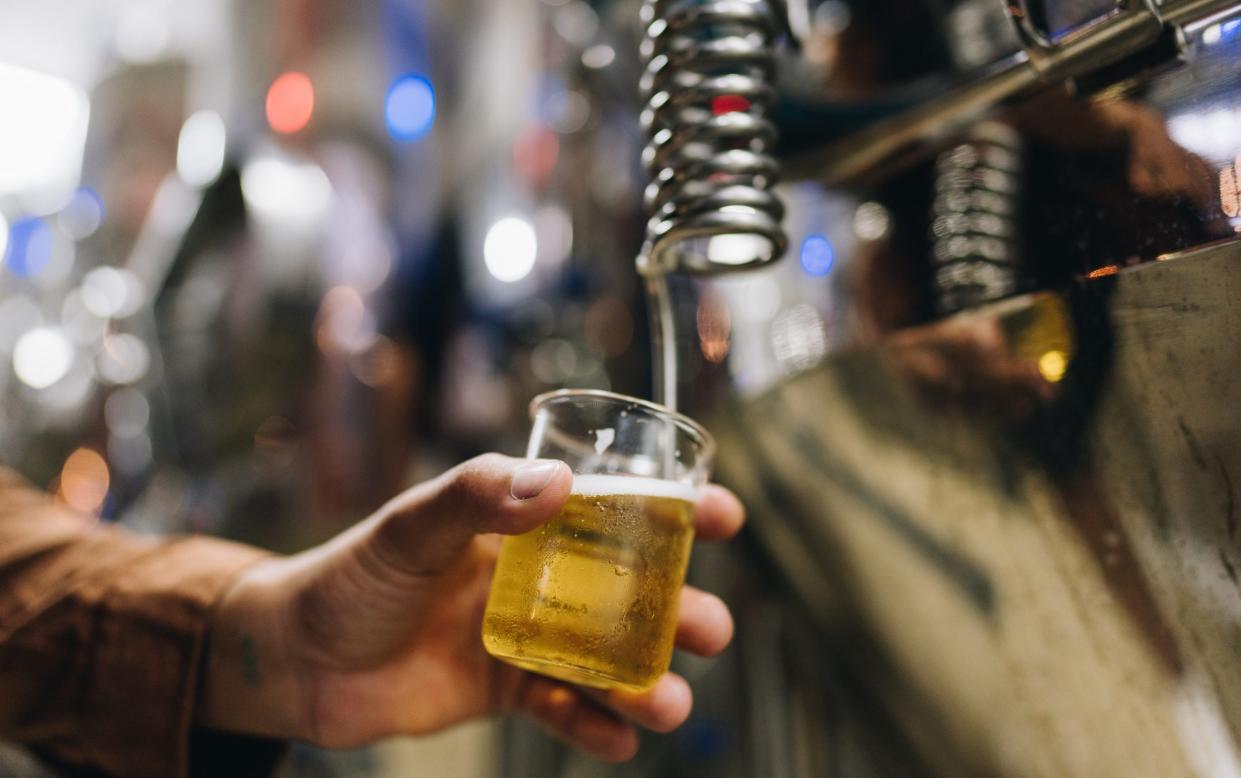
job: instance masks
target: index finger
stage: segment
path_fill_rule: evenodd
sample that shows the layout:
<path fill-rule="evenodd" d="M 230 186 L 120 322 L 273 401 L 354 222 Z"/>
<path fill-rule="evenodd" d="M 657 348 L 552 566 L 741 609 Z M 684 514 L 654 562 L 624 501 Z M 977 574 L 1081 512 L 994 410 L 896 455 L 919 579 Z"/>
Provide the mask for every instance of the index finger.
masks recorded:
<path fill-rule="evenodd" d="M 745 520 L 745 509 L 739 499 L 729 490 L 716 484 L 707 484 L 702 489 L 695 505 L 694 518 L 695 531 L 698 538 L 709 540 L 723 540 L 731 537 L 739 531 Z"/>

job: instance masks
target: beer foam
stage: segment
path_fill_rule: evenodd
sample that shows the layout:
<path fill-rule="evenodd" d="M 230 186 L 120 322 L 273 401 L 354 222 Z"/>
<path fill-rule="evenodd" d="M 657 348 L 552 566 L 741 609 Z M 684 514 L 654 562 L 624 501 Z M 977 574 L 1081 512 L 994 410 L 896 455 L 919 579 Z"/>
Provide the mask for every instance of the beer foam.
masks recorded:
<path fill-rule="evenodd" d="M 594 474 L 588 475 L 574 474 L 572 494 L 584 496 L 600 496 L 621 495 L 644 496 L 685 500 L 692 503 L 698 499 L 699 490 L 691 485 L 680 482 L 637 476 L 604 475 Z"/>

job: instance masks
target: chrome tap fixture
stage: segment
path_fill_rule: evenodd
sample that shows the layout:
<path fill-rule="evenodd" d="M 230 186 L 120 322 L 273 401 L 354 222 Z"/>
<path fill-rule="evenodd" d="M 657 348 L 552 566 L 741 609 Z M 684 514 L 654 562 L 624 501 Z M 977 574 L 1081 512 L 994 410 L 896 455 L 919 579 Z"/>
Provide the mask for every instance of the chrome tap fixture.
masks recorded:
<path fill-rule="evenodd" d="M 711 273 L 760 266 L 780 258 L 788 243 L 781 225 L 783 207 L 772 191 L 780 170 L 772 152 L 776 131 L 768 115 L 776 96 L 771 84 L 774 67 L 773 44 L 782 27 L 782 10 L 769 0 L 647 0 L 641 11 L 645 34 L 641 52 L 646 66 L 640 85 L 645 105 L 641 122 L 648 141 L 642 159 L 652 178 L 644 198 L 650 215 L 646 241 L 637 265 L 644 274 L 656 275 L 672 271 Z"/>

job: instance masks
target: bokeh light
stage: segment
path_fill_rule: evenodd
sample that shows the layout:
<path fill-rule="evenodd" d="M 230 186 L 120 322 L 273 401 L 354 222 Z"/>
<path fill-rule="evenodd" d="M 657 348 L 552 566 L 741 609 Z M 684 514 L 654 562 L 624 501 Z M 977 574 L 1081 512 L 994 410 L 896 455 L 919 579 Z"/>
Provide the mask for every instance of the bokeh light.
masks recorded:
<path fill-rule="evenodd" d="M 588 48 L 582 53 L 581 58 L 582 64 L 586 67 L 592 69 L 602 69 L 607 67 L 612 64 L 615 59 L 616 54 L 614 48 L 606 44 L 597 44 Z"/>
<path fill-rule="evenodd" d="M 6 256 L 9 236 L 9 225 L 2 212 L 0 214 L 0 261 L 3 261 Z"/>
<path fill-rule="evenodd" d="M 28 218 L 16 222 L 9 228 L 8 247 L 5 262 L 13 274 L 25 278 L 38 274 L 50 261 L 53 248 L 53 233 L 43 218 Z"/>
<path fill-rule="evenodd" d="M 210 184 L 219 176 L 224 164 L 226 144 L 226 129 L 222 117 L 214 111 L 203 110 L 195 113 L 186 119 L 179 134 L 176 163 L 178 174 L 185 183 L 191 186 L 200 187 Z"/>
<path fill-rule="evenodd" d="M 426 135 L 433 125 L 436 112 L 436 99 L 433 86 L 428 78 L 420 74 L 407 74 L 396 79 L 389 88 L 385 102 L 385 120 L 389 134 L 397 141 L 406 142 L 417 140 Z"/>
<path fill-rule="evenodd" d="M 291 226 L 302 227 L 314 226 L 327 211 L 333 196 L 331 183 L 323 169 L 312 163 L 302 163 L 295 160 L 273 157 L 260 157 L 247 162 L 242 171 L 242 191 L 246 201 L 260 217 Z"/>
<path fill-rule="evenodd" d="M 558 134 L 551 128 L 545 125 L 537 124 L 522 132 L 514 141 L 512 156 L 514 168 L 523 178 L 527 180 L 532 188 L 537 189 L 544 185 L 558 162 L 560 151 L 560 142 Z"/>
<path fill-rule="evenodd" d="M 70 197 L 77 186 L 82 167 L 82 156 L 91 106 L 85 92 L 68 80 L 0 62 L 0 104 L 5 108 L 0 127 L 0 196 L 18 195 L 28 213 L 46 214 L 59 210 Z"/>
<path fill-rule="evenodd" d="M 104 202 L 98 192 L 88 187 L 82 187 L 77 190 L 69 202 L 58 216 L 58 223 L 65 233 L 76 240 L 80 240 L 90 236 L 99 229 L 103 222 L 105 214 Z"/>
<path fill-rule="evenodd" d="M 1068 363 L 1067 357 L 1063 351 L 1052 349 L 1041 355 L 1038 361 L 1038 368 L 1040 373 L 1047 382 L 1054 383 L 1058 382 L 1064 377 Z"/>
<path fill-rule="evenodd" d="M 96 513 L 103 504 L 108 492 L 110 481 L 110 475 L 106 462 L 100 454 L 88 448 L 83 447 L 75 450 L 65 461 L 60 477 L 58 496 L 63 502 L 79 512 L 91 514 Z"/>
<path fill-rule="evenodd" d="M 1202 41 L 1206 46 L 1214 45 L 1241 37 L 1241 19 L 1234 19 L 1221 23 L 1213 24 L 1203 30 Z"/>
<path fill-rule="evenodd" d="M 116 385 L 132 384 L 142 379 L 148 372 L 151 358 L 149 349 L 141 339 L 134 335 L 125 333 L 106 336 L 103 341 L 103 347 L 98 356 L 97 367 L 99 377 L 109 383 Z"/>
<path fill-rule="evenodd" d="M 375 316 L 367 309 L 365 301 L 355 288 L 342 285 L 331 288 L 324 296 L 321 302 L 316 330 L 316 341 L 320 349 L 326 353 L 342 353 L 354 355 L 362 353 L 373 344 L 377 336 Z"/>
<path fill-rule="evenodd" d="M 868 201 L 860 204 L 855 211 L 853 219 L 853 230 L 857 237 L 866 241 L 876 241 L 886 237 L 891 227 L 891 217 L 887 208 L 878 202 Z"/>
<path fill-rule="evenodd" d="M 554 385 L 561 384 L 572 376 L 579 366 L 577 353 L 570 341 L 560 338 L 550 338 L 535 346 L 530 355 L 530 368 L 535 377 L 545 384 Z"/>
<path fill-rule="evenodd" d="M 577 47 L 587 47 L 598 32 L 599 24 L 599 18 L 597 13 L 588 3 L 581 0 L 566 3 L 555 11 L 552 21 L 554 29 L 563 39 Z"/>
<path fill-rule="evenodd" d="M 802 242 L 800 250 L 800 264 L 804 271 L 812 277 L 821 277 L 827 275 L 832 269 L 835 259 L 834 249 L 827 237 L 821 234 L 812 234 Z"/>
<path fill-rule="evenodd" d="M 544 113 L 549 124 L 562 134 L 572 134 L 584 128 L 590 120 L 592 108 L 589 98 L 580 90 L 562 90 L 549 95 L 544 105 Z"/>
<path fill-rule="evenodd" d="M 534 266 L 538 249 L 538 243 L 534 228 L 530 222 L 518 217 L 507 217 L 499 220 L 488 230 L 484 243 L 484 262 L 491 275 L 502 282 L 511 283 L 519 281 L 529 275 Z"/>
<path fill-rule="evenodd" d="M 81 301 L 86 310 L 97 317 L 119 319 L 132 315 L 140 308 L 143 301 L 144 291 L 140 281 L 131 271 L 110 266 L 101 266 L 90 271 L 83 279 L 81 290 Z"/>
<path fill-rule="evenodd" d="M 305 73 L 293 71 L 281 74 L 272 83 L 266 95 L 266 115 L 270 126 L 276 132 L 284 134 L 292 134 L 304 129 L 309 123 L 313 113 L 315 101 L 314 89 L 311 80 Z"/>
<path fill-rule="evenodd" d="M 131 388 L 122 388 L 111 393 L 104 405 L 105 420 L 111 433 L 123 437 L 132 437 L 146 432 L 150 417 L 150 406 L 145 396 L 138 390 Z"/>
<path fill-rule="evenodd" d="M 73 348 L 67 339 L 59 330 L 42 327 L 25 332 L 17 341 L 13 353 L 14 371 L 19 379 L 31 388 L 42 389 L 52 386 L 66 375 L 72 365 L 74 353 Z"/>

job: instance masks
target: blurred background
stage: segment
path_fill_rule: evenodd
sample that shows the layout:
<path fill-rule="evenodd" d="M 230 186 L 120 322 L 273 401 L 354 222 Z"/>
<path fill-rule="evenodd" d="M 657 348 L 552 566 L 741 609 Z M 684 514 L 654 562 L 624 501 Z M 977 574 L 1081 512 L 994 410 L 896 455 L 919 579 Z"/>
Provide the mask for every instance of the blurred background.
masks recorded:
<path fill-rule="evenodd" d="M 650 397 L 653 380 L 647 306 L 634 264 L 646 224 L 640 1 L 631 0 L 3 0 L 0 24 L 0 457 L 71 508 L 145 533 L 210 532 L 290 553 L 334 535 L 403 488 L 484 450 L 523 451 L 529 398 L 546 389 L 585 386 Z M 790 0 L 777 8 L 774 124 L 778 127 L 786 259 L 749 274 L 672 278 L 681 404 L 721 436 L 721 476 L 751 502 L 753 527 L 729 549 L 697 549 L 690 578 L 725 595 L 740 619 L 737 645 L 718 660 L 676 660 L 697 690 L 695 716 L 678 734 L 646 737 L 637 763 L 608 769 L 562 750 L 519 721 L 471 725 L 437 737 L 339 754 L 295 747 L 285 776 L 657 776 L 1085 775 L 1090 758 L 1024 762 L 1012 754 L 1081 751 L 1071 736 L 1036 722 L 1067 714 L 1049 703 L 1005 730 L 1000 675 L 1041 674 L 1069 689 L 1073 678 L 1005 647 L 995 610 L 1016 613 L 1042 595 L 1009 586 L 1012 567 L 943 516 L 970 515 L 955 499 L 978 485 L 954 478 L 962 459 L 916 421 L 948 415 L 947 441 L 966 435 L 958 404 L 1004 426 L 1007 445 L 1055 460 L 1065 449 L 1041 444 L 1040 430 L 1081 431 L 1088 421 L 1058 412 L 1057 398 L 1104 385 L 1087 367 L 1122 358 L 1090 344 L 1130 342 L 1074 296 L 1139 266 L 1233 237 L 1241 225 L 1241 91 L 1236 80 L 1241 18 L 1226 2 L 1156 3 L 1163 18 L 1131 48 L 1102 58 L 1041 56 L 1000 0 Z M 955 577 L 987 628 L 907 633 L 873 611 L 896 592 L 917 612 L 919 585 L 885 590 L 909 570 L 887 546 L 852 546 L 844 529 L 877 514 L 900 547 Z M 1113 18 L 1113 2 L 1041 2 L 1031 14 L 1049 47 Z M 1143 584 L 1139 606 L 1121 596 L 1074 611 L 1079 627 L 1103 611 L 1139 621 L 1177 609 L 1172 578 Z M 1236 368 L 1236 318 L 1225 302 L 1201 325 L 1220 347 L 1183 370 L 1204 380 Z M 852 456 L 821 467 L 804 450 L 785 456 L 753 443 L 767 434 L 794 441 L 798 422 Z M 1238 454 L 1225 379 L 1209 384 L 1224 481 Z M 963 311 L 1002 324 L 999 354 L 936 328 Z M 969 665 L 982 655 L 1010 663 L 987 682 L 918 665 L 929 656 Z M 1062 560 L 1093 542 L 1070 533 L 1040 560 L 1074 586 Z M 851 472 L 879 478 L 869 495 L 908 496 L 908 522 L 860 492 Z M 1011 496 L 1029 462 L 1016 453 L 984 488 Z M 782 406 L 793 426 L 772 433 L 761 403 L 781 403 L 783 385 L 805 390 Z M 980 703 L 940 692 L 952 682 L 996 691 Z M 1112 759 L 1149 731 L 1120 723 Z M 1164 536 L 1134 563 L 1149 570 L 1174 542 Z M 908 408 L 884 390 L 909 384 L 924 398 Z M 1129 417 L 1149 420 L 1191 402 L 1165 394 L 1166 407 Z M 1106 666 L 1104 653 L 1075 655 L 1078 668 Z M 988 444 L 975 453 L 988 468 L 1006 449 Z M 1159 643 L 1159 639 L 1117 633 L 1116 645 Z M 715 115 L 750 110 L 734 100 L 710 106 Z M 878 570 L 862 588 L 850 584 L 858 570 Z M 1149 672 L 1184 676 L 1181 660 Z M 1223 479 L 1203 488 L 1224 504 Z M 1229 615 L 1220 646 L 1240 633 Z"/>

